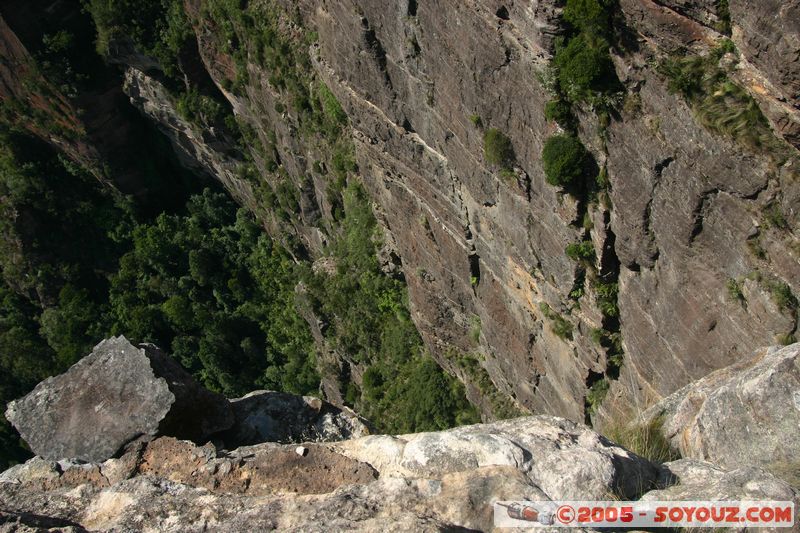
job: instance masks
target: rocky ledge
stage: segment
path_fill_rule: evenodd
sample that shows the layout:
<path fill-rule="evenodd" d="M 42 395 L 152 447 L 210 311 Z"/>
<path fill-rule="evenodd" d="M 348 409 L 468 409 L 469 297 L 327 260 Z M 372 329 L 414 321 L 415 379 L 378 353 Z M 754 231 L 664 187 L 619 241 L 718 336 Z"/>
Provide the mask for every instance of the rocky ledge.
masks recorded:
<path fill-rule="evenodd" d="M 250 531 L 273 530 L 333 531 L 417 531 L 492 530 L 494 500 L 589 500 L 594 499 L 695 500 L 726 499 L 800 501 L 796 487 L 759 466 L 760 457 L 725 466 L 691 458 L 658 464 L 637 455 L 583 425 L 557 417 L 533 416 L 442 431 L 398 436 L 372 435 L 358 418 L 315 399 L 261 391 L 230 403 L 232 427 L 195 442 L 169 435 L 149 424 L 106 459 L 85 461 L 66 456 L 53 459 L 65 449 L 60 440 L 100 433 L 91 399 L 108 409 L 107 397 L 81 396 L 70 404 L 55 404 L 33 399 L 66 398 L 64 390 L 79 391 L 73 378 L 85 378 L 85 367 L 119 359 L 153 368 L 146 355 L 155 348 L 135 347 L 122 338 L 100 344 L 96 351 L 63 375 L 43 382 L 33 393 L 10 406 L 15 422 L 32 420 L 32 413 L 43 414 L 43 427 L 55 419 L 54 412 L 71 420 L 85 419 L 87 424 L 72 424 L 67 434 L 58 423 L 31 434 L 49 434 L 50 446 L 43 440 L 36 446 L 41 455 L 0 474 L 0 531 Z M 796 375 L 796 364 L 787 354 L 796 347 L 764 351 L 757 362 L 728 370 L 728 379 L 703 382 L 707 398 L 722 398 L 736 375 L 749 384 L 753 371 L 771 384 L 788 384 Z M 169 400 L 168 385 L 142 371 L 130 371 L 111 380 L 109 391 L 132 388 L 163 386 L 162 394 Z M 796 439 L 796 427 L 760 419 L 777 438 Z M 734 425 L 726 413 L 717 410 L 723 424 Z M 138 406 L 122 403 L 122 413 L 134 412 Z M 729 416 L 740 417 L 740 409 L 731 408 Z M 663 405 L 658 412 L 662 418 L 669 410 Z M 138 403 L 143 410 L 153 410 L 148 403 Z M 769 365 L 768 372 L 757 365 Z"/>

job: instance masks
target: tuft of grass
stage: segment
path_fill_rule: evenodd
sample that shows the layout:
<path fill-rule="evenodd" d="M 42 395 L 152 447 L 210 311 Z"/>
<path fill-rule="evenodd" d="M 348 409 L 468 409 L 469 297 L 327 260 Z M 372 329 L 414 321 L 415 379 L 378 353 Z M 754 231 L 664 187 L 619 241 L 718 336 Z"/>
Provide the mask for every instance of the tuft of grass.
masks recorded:
<path fill-rule="evenodd" d="M 505 169 L 510 169 L 516 158 L 511 140 L 501 131 L 495 128 L 489 128 L 484 135 L 484 154 L 487 162 L 492 165 Z"/>
<path fill-rule="evenodd" d="M 767 227 L 773 227 L 779 229 L 788 229 L 788 224 L 779 203 L 774 202 L 765 207 L 762 213 L 764 222 Z"/>
<path fill-rule="evenodd" d="M 474 114 L 469 117 L 470 122 L 476 127 L 480 129 L 481 128 L 483 127 L 483 123 L 482 119 L 479 115 L 475 114 Z"/>
<path fill-rule="evenodd" d="M 745 303 L 745 299 L 744 295 L 742 291 L 742 284 L 734 278 L 729 278 L 726 283 L 726 287 L 728 294 L 729 298 L 733 301 L 741 303 Z"/>
<path fill-rule="evenodd" d="M 482 330 L 482 325 L 480 317 L 474 314 L 470 319 L 470 329 L 469 336 L 471 340 L 474 344 L 479 344 L 481 334 Z"/>
<path fill-rule="evenodd" d="M 795 335 L 791 333 L 786 334 L 778 335 L 775 340 L 781 345 L 786 346 L 796 343 L 797 339 Z"/>
<path fill-rule="evenodd" d="M 726 72 L 719 65 L 719 61 L 724 54 L 735 51 L 730 40 L 723 40 L 719 46 L 706 56 L 698 56 L 674 55 L 661 64 L 661 71 L 669 78 L 669 90 L 682 95 L 686 99 L 699 123 L 714 133 L 727 136 L 746 147 L 757 152 L 778 150 L 780 144 L 774 135 L 770 126 L 754 98 L 743 88 L 730 80 Z"/>
<path fill-rule="evenodd" d="M 605 433 L 609 439 L 630 451 L 657 464 L 673 461 L 681 458 L 680 453 L 672 447 L 670 443 L 664 436 L 662 430 L 664 422 L 663 418 L 658 417 L 645 424 L 621 426 L 613 426 Z"/>
<path fill-rule="evenodd" d="M 550 307 L 547 303 L 541 302 L 539 305 L 540 309 L 546 318 L 551 321 L 551 331 L 563 340 L 573 340 L 573 325 Z"/>
<path fill-rule="evenodd" d="M 778 281 L 773 281 L 768 283 L 768 288 L 772 298 L 776 305 L 782 310 L 792 310 L 797 308 L 798 304 L 797 299 L 792 292 L 790 287 L 786 283 Z"/>

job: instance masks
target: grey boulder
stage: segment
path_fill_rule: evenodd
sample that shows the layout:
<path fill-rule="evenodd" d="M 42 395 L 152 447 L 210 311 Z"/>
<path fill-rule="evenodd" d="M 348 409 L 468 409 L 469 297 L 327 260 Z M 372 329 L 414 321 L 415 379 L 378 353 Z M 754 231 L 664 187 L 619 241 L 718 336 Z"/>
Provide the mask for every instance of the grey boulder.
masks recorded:
<path fill-rule="evenodd" d="M 5 417 L 12 423 L 35 454 L 50 460 L 70 458 L 93 462 L 103 461 L 113 456 L 127 443 L 140 436 L 161 434 L 200 442 L 213 433 L 229 428 L 233 423 L 232 411 L 226 399 L 202 387 L 175 361 L 151 344 L 135 346 L 122 336 L 105 340 L 96 346 L 91 354 L 82 359 L 63 374 L 49 378 L 40 383 L 25 397 L 9 403 Z"/>
<path fill-rule="evenodd" d="M 220 435 L 227 449 L 267 442 L 275 442 L 336 441 L 360 437 L 369 434 L 368 426 L 355 414 L 338 408 L 317 398 L 270 391 L 254 391 L 241 398 L 230 401 L 236 419 L 233 427 Z"/>
<path fill-rule="evenodd" d="M 708 461 L 728 469 L 735 469 L 748 465 L 783 471 L 800 468 L 800 350 L 800 343 L 784 347 L 774 347 L 760 350 L 751 358 L 715 372 L 679 390 L 646 411 L 643 416 L 645 422 L 662 417 L 664 434 L 681 453 L 682 457 Z"/>

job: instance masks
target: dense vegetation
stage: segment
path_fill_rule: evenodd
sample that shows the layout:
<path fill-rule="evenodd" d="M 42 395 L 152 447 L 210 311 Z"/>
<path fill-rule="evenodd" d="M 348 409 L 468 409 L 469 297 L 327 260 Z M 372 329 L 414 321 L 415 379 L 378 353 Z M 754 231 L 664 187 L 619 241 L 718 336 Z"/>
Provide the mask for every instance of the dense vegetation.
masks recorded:
<path fill-rule="evenodd" d="M 233 396 L 261 387 L 304 393 L 316 391 L 318 384 L 310 333 L 294 307 L 295 267 L 286 253 L 263 234 L 250 215 L 238 208 L 224 194 L 208 190 L 192 195 L 182 211 L 150 218 L 137 215 L 133 203 L 102 190 L 94 179 L 30 138 L 8 131 L 2 140 L 3 153 L 0 162 L 0 193 L 4 199 L 1 224 L 3 249 L 2 321 L 0 327 L 3 403 L 20 395 L 46 376 L 64 369 L 86 354 L 97 341 L 111 334 L 124 334 L 137 341 L 153 341 L 169 351 L 208 387 Z M 7 442 L 10 457 L 18 457 L 20 452 Z"/>
<path fill-rule="evenodd" d="M 255 60 L 274 74 L 270 80 L 285 96 L 301 125 L 300 134 L 317 139 L 330 160 L 314 163 L 315 172 L 331 175 L 330 202 L 334 210 L 327 254 L 336 269 L 315 271 L 303 254 L 292 254 L 265 234 L 250 213 L 238 208 L 222 191 L 194 176 L 191 181 L 173 165 L 172 156 L 145 139 L 160 139 L 152 130 L 142 131 L 142 146 L 130 147 L 137 156 L 104 169 L 107 178 L 117 170 L 137 172 L 164 194 L 126 198 L 57 151 L 22 132 L 19 122 L 0 120 L 0 269 L 0 403 L 19 397 L 45 377 L 63 371 L 109 334 L 124 334 L 135 342 L 152 341 L 168 351 L 206 386 L 234 397 L 260 387 L 299 393 L 316 393 L 321 374 L 338 373 L 348 402 L 369 417 L 382 431 L 403 432 L 438 429 L 479 420 L 460 382 L 444 372 L 424 350 L 420 336 L 410 318 L 404 281 L 383 273 L 375 256 L 380 242 L 377 222 L 358 177 L 351 146 L 343 132 L 348 118 L 330 90 L 311 75 L 305 44 L 293 44 L 279 30 L 278 14 L 267 2 L 253 8 L 267 11 L 252 14 L 237 1 L 204 1 L 200 16 L 219 27 L 226 49 L 237 62 L 237 76 L 229 88 L 237 91 L 247 80 L 243 62 Z M 128 38 L 139 51 L 159 61 L 180 113 L 199 127 L 222 124 L 237 135 L 243 156 L 242 173 L 255 184 L 266 214 L 291 223 L 299 214 L 299 192 L 275 157 L 275 146 L 265 146 L 247 124 L 235 124 L 226 101 L 202 80 L 185 78 L 183 61 L 191 57 L 193 43 L 182 1 L 86 0 L 85 5 L 97 28 L 97 48 L 104 56 Z M 318 363 L 308 323 L 300 316 L 311 311 L 323 321 L 325 341 L 350 363 L 365 369 L 363 380 Z M 5 420 L 0 427 L 0 468 L 26 457 L 26 450 Z M 47 60 L 56 64 L 74 39 L 67 33 L 47 37 Z M 259 176 L 250 151 L 257 153 L 270 175 Z M 77 82 L 68 87 L 78 95 L 83 88 Z M 91 73 L 74 79 L 92 82 Z M 80 49 L 87 53 L 83 34 Z"/>
<path fill-rule="evenodd" d="M 546 140 L 542 154 L 542 163 L 548 183 L 555 186 L 567 187 L 578 181 L 584 172 L 585 162 L 588 154 L 584 146 L 576 137 L 569 135 L 555 135 Z"/>
<path fill-rule="evenodd" d="M 313 307 L 317 314 L 329 319 L 331 329 L 325 333 L 338 350 L 354 363 L 366 365 L 363 381 L 363 391 L 359 391 L 347 375 L 341 376 L 349 385 L 346 399 L 382 429 L 391 432 L 404 432 L 439 429 L 462 423 L 478 421 L 477 414 L 465 399 L 463 387 L 458 381 L 448 376 L 425 354 L 421 339 L 409 315 L 406 290 L 402 281 L 387 276 L 381 272 L 375 253 L 379 241 L 377 224 L 362 186 L 352 182 L 344 192 L 345 215 L 340 236 L 331 247 L 331 255 L 336 263 L 335 271 L 329 275 L 324 273 L 311 277 L 307 283 Z"/>

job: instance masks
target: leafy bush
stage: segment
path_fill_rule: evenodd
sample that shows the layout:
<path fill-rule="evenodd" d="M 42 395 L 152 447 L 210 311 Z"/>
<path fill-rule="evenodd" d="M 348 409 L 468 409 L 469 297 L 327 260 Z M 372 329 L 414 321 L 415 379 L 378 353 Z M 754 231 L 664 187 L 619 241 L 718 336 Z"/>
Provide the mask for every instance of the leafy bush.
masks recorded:
<path fill-rule="evenodd" d="M 585 404 L 588 414 L 594 414 L 600 406 L 609 391 L 610 383 L 607 378 L 602 378 L 594 382 L 590 388 L 585 398 Z"/>
<path fill-rule="evenodd" d="M 588 152 L 578 138 L 570 135 L 555 135 L 546 140 L 542 154 L 542 160 L 547 180 L 551 185 L 564 187 L 573 184 L 582 176 Z"/>
<path fill-rule="evenodd" d="M 580 32 L 592 35 L 605 36 L 609 31 L 611 22 L 610 17 L 613 6 L 613 0 L 567 0 L 563 10 L 562 17 Z"/>
<path fill-rule="evenodd" d="M 608 283 L 598 280 L 593 283 L 593 288 L 597 296 L 597 302 L 602 314 L 606 317 L 613 318 L 619 317 L 619 311 L 617 302 L 618 296 L 618 283 Z"/>
<path fill-rule="evenodd" d="M 490 164 L 503 168 L 508 168 L 512 166 L 515 160 L 515 155 L 511 141 L 506 135 L 496 128 L 490 128 L 485 132 L 484 139 L 484 153 L 486 161 Z"/>
<path fill-rule="evenodd" d="M 548 101 L 545 105 L 545 118 L 550 121 L 553 121 L 563 127 L 571 127 L 574 121 L 569 103 L 560 98 Z"/>
<path fill-rule="evenodd" d="M 573 260 L 582 262 L 588 264 L 593 264 L 595 260 L 595 252 L 593 243 L 590 241 L 583 241 L 579 243 L 572 243 L 567 246 L 565 250 L 566 255 Z"/>
<path fill-rule="evenodd" d="M 596 92 L 602 92 L 617 83 L 615 71 L 608 52 L 609 44 L 604 38 L 581 34 L 569 41 L 567 45 L 559 48 L 554 59 L 554 63 L 558 71 L 559 88 L 571 101 L 578 102 L 587 100 Z"/>
<path fill-rule="evenodd" d="M 783 310 L 788 309 L 796 309 L 798 305 L 798 301 L 792 292 L 790 287 L 786 283 L 779 281 L 769 282 L 768 286 L 773 300 L 778 307 Z"/>

